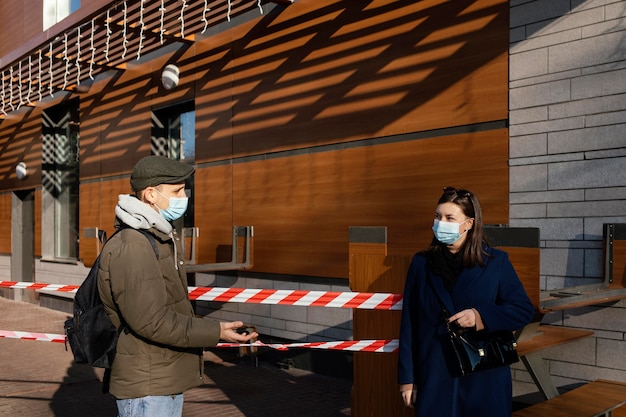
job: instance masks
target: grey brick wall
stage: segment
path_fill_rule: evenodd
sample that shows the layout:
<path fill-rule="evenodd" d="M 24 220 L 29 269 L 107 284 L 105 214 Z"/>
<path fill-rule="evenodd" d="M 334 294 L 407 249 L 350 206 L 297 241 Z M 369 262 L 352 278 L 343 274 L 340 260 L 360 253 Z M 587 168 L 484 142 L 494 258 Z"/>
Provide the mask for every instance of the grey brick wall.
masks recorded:
<path fill-rule="evenodd" d="M 0 255 L 0 280 L 11 280 L 11 256 L 9 255 Z"/>
<path fill-rule="evenodd" d="M 510 5 L 510 70 L 509 74 L 510 148 L 510 225 L 539 227 L 541 235 L 541 287 L 545 290 L 599 282 L 602 278 L 602 225 L 609 222 L 626 223 L 626 1 L 604 0 L 511 0 Z M 620 302 L 612 305 L 576 309 L 546 315 L 544 322 L 595 330 L 594 338 L 547 350 L 548 368 L 557 384 L 562 385 L 599 378 L 608 378 L 626 381 L 626 366 L 622 356 L 626 350 L 626 303 Z M 533 391 L 534 385 L 522 367 L 516 367 L 514 373 L 516 394 Z"/>

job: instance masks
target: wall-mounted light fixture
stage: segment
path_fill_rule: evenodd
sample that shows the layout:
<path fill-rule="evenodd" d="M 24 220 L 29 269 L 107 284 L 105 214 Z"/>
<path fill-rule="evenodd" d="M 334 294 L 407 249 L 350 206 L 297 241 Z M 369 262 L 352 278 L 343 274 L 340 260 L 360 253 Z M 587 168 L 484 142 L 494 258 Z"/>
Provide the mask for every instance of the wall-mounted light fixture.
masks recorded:
<path fill-rule="evenodd" d="M 172 64 L 168 64 L 163 70 L 161 80 L 163 85 L 166 90 L 170 90 L 174 88 L 178 85 L 179 81 L 179 71 L 178 67 Z"/>
<path fill-rule="evenodd" d="M 25 163 L 23 162 L 19 162 L 16 167 L 16 175 L 18 179 L 18 180 L 22 180 L 26 178 L 27 174 L 27 168 Z"/>

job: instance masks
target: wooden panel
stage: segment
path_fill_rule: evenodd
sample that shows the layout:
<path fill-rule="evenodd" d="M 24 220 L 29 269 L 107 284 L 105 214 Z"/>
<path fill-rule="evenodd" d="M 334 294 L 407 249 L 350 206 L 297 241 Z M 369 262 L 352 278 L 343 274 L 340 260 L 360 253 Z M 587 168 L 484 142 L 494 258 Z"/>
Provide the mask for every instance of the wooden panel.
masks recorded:
<path fill-rule="evenodd" d="M 27 37 L 33 36 L 36 32 L 26 30 L 26 11 L 30 9 L 32 17 L 31 21 L 39 22 L 38 33 L 43 30 L 42 16 L 43 14 L 42 0 L 23 0 L 21 1 L 4 1 L 0 2 L 0 57 L 4 57 L 16 47 L 17 40 L 21 41 Z"/>
<path fill-rule="evenodd" d="M 41 154 L 42 150 L 41 127 L 41 109 L 33 109 L 32 111 L 2 120 L 0 126 L 0 147 L 2 159 L 0 166 L 0 190 L 11 190 L 41 187 Z M 19 162 L 24 162 L 28 170 L 26 178 L 19 181 L 15 173 L 15 168 Z"/>
<path fill-rule="evenodd" d="M 37 34 L 43 33 L 43 1 L 39 0 L 22 0 L 23 9 L 22 10 L 23 14 L 21 19 L 23 32 L 19 39 L 28 39 Z M 16 46 L 14 42 L 13 47 Z"/>
<path fill-rule="evenodd" d="M 626 288 L 626 240 L 615 239 L 613 242 L 613 284 L 609 286 L 612 288 Z"/>
<path fill-rule="evenodd" d="M 12 224 L 12 193 L 10 192 L 0 194 L 0 213 L 3 213 L 0 217 L 0 230 L 5 231 L 0 236 L 0 253 L 9 254 L 12 252 L 11 236 Z"/>
<path fill-rule="evenodd" d="M 559 326 L 540 325 L 532 336 L 532 338 L 519 340 L 517 350 L 519 355 L 522 356 L 552 347 L 590 337 L 595 333 L 593 331 L 563 327 Z"/>
<path fill-rule="evenodd" d="M 198 248 L 198 263 L 205 263 L 226 262 L 230 260 L 232 244 L 232 228 L 233 224 L 232 204 L 232 173 L 233 169 L 231 165 L 221 165 L 216 167 L 197 169 L 195 176 L 195 225 L 199 227 Z M 237 226 L 247 226 L 248 224 L 241 223 Z"/>
<path fill-rule="evenodd" d="M 182 71 L 180 86 L 167 94 L 158 86 L 161 65 L 175 55 L 171 52 L 146 64 L 132 66 L 111 78 L 96 81 L 81 97 L 81 181 L 129 174 L 135 162 L 150 153 L 150 110 L 196 96 L 197 140 L 197 162 L 275 151 L 506 119 L 507 97 L 508 1 L 481 0 L 470 5 L 436 0 L 400 4 L 390 0 L 380 0 L 369 3 L 301 0 L 269 18 L 265 15 L 195 44 L 175 57 Z M 427 243 L 434 202 L 445 184 L 473 189 L 484 203 L 486 223 L 508 222 L 508 131 L 502 130 L 254 161 L 222 166 L 201 166 L 196 177 L 196 224 L 200 229 L 200 262 L 213 262 L 228 254 L 232 224 L 255 226 L 255 271 L 338 277 L 348 277 L 347 230 L 352 225 L 388 225 L 392 253 L 409 253 Z M 21 119 L 3 121 L 0 142 L 10 163 L 0 168 L 0 190 L 18 186 L 40 186 L 41 134 L 40 108 Z M 98 194 L 81 190 L 81 229 L 97 222 L 106 229 L 112 228 L 112 212 L 104 208 L 98 213 L 92 205 L 108 195 L 104 189 Z M 14 164 L 22 158 L 34 169 L 32 178 L 18 184 L 11 176 Z M 127 193 L 127 180 L 123 186 L 113 187 Z M 81 243 L 81 256 L 90 257 Z"/>
<path fill-rule="evenodd" d="M 511 262 L 514 266 L 517 273 L 525 289 L 527 294 L 535 307 L 536 311 L 540 311 L 540 248 L 502 247 L 498 248 L 508 253 Z"/>
<path fill-rule="evenodd" d="M 96 0 L 82 1 L 79 9 L 45 32 L 43 30 L 43 0 L 5 0 L 0 3 L 0 57 L 4 64 L 21 57 L 30 51 L 39 47 L 49 40 L 54 38 L 65 30 L 88 18 L 93 13 L 110 3 L 110 0 Z"/>
<path fill-rule="evenodd" d="M 413 410 L 405 407 L 398 392 L 397 377 L 397 369 L 398 353 L 383 353 L 355 352 L 353 358 L 354 380 L 351 397 L 351 412 L 353 416 L 381 416 L 385 415 L 408 416 L 413 415 Z M 402 293 L 406 275 L 412 256 L 386 256 L 387 244 L 370 244 L 350 243 L 350 289 L 359 292 L 385 292 Z M 353 313 L 353 340 L 373 339 L 386 340 L 399 338 L 401 311 L 370 311 L 355 309 Z"/>
<path fill-rule="evenodd" d="M 320 1 L 303 0 L 295 3 L 272 19 L 262 19 L 239 26 L 232 31 L 197 43 L 195 55 L 183 58 L 182 63 L 192 62 L 197 73 L 198 161 L 220 159 L 231 154 L 240 156 L 419 131 L 506 119 L 508 104 L 508 2 L 499 0 L 481 0 L 471 4 L 436 0 L 400 3 L 388 0 L 370 2 Z"/>
<path fill-rule="evenodd" d="M 610 416 L 612 410 L 626 404 L 626 383 L 606 380 L 597 380 L 588 383 L 549 400 L 538 403 L 513 413 L 512 417 L 542 417 L 565 416 L 571 417 Z"/>
<path fill-rule="evenodd" d="M 79 251 L 79 255 L 86 266 L 91 266 L 97 255 L 98 244 L 95 238 L 85 238 L 83 232 L 85 228 L 96 227 L 101 230 L 105 230 L 109 237 L 115 230 L 114 225 L 115 215 L 114 211 L 117 203 L 119 194 L 126 194 L 130 193 L 129 178 L 118 179 L 81 184 L 79 194 L 80 213 L 79 224 L 80 246 Z"/>
<path fill-rule="evenodd" d="M 151 100 L 147 100 L 153 87 L 151 74 L 145 74 L 145 68 L 140 71 L 127 71 L 103 85 L 94 86 L 91 95 L 81 99 L 81 165 L 80 170 L 81 180 L 96 178 L 102 176 L 129 174 L 136 162 L 143 157 L 150 155 L 151 117 Z M 108 88 L 99 95 L 94 95 L 104 87 Z"/>
<path fill-rule="evenodd" d="M 348 227 L 353 226 L 388 226 L 389 254 L 408 254 L 427 245 L 433 236 L 430 231 L 435 206 L 444 186 L 453 185 L 473 190 L 481 199 L 485 223 L 508 223 L 508 148 L 507 131 L 502 130 L 373 146 L 233 164 L 233 197 L 234 223 L 238 225 L 251 225 L 255 227 L 255 271 L 287 274 L 348 277 Z M 202 217 L 211 222 L 213 217 L 223 218 L 217 205 L 211 209 L 205 206 Z M 202 176 L 219 177 L 224 169 L 207 168 L 198 174 L 198 181 Z M 221 197 L 230 190 L 213 187 L 206 191 Z"/>

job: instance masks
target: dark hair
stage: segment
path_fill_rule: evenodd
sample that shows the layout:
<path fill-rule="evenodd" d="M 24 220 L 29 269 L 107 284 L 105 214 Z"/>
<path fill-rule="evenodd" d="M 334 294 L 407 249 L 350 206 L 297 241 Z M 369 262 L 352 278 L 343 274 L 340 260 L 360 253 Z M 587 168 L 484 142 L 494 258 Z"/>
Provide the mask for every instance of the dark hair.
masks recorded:
<path fill-rule="evenodd" d="M 437 205 L 445 203 L 453 203 L 460 207 L 464 214 L 469 218 L 473 218 L 473 225 L 471 229 L 467 231 L 467 236 L 462 246 L 459 250 L 463 255 L 463 266 L 470 267 L 477 265 L 484 266 L 484 256 L 488 256 L 485 248 L 488 244 L 483 229 L 483 225 L 482 212 L 479 201 L 475 194 L 468 190 L 451 187 L 445 187 L 443 193 L 439 199 Z M 443 250 L 446 246 L 433 237 L 430 245 L 424 252 Z"/>

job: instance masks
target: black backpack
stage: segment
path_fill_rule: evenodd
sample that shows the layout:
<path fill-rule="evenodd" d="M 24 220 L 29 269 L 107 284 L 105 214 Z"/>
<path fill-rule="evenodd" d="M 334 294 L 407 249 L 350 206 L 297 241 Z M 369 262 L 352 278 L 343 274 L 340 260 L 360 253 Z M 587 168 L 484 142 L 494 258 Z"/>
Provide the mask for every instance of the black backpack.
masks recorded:
<path fill-rule="evenodd" d="M 64 327 L 68 342 L 74 357 L 75 364 L 90 364 L 90 366 L 110 369 L 114 360 L 117 341 L 120 332 L 124 329 L 125 325 L 114 298 L 113 300 L 121 320 L 122 324 L 119 329 L 114 326 L 107 315 L 99 295 L 97 283 L 100 256 L 98 256 L 84 281 L 76 292 L 73 304 L 73 316 L 65 321 Z M 158 259 L 158 249 L 153 236 L 145 230 L 133 228 L 148 238 Z M 111 237 L 123 229 L 128 227 L 121 227 Z"/>

